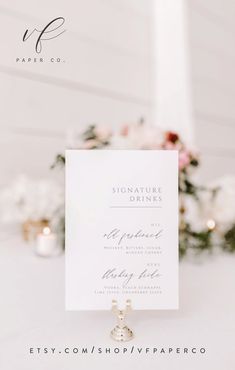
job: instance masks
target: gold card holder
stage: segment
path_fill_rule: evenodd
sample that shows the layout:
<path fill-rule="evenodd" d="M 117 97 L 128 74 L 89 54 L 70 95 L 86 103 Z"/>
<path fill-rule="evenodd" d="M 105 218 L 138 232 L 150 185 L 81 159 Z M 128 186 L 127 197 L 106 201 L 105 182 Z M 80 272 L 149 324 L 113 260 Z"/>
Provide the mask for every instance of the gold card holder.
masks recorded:
<path fill-rule="evenodd" d="M 111 338 L 116 341 L 121 342 L 125 342 L 130 340 L 133 339 L 134 335 L 132 330 L 128 328 L 128 327 L 125 322 L 126 315 L 132 310 L 131 305 L 131 300 L 127 300 L 126 303 L 126 308 L 122 310 L 118 309 L 117 301 L 113 299 L 112 304 L 112 311 L 115 315 L 117 318 L 117 324 L 111 332 Z"/>

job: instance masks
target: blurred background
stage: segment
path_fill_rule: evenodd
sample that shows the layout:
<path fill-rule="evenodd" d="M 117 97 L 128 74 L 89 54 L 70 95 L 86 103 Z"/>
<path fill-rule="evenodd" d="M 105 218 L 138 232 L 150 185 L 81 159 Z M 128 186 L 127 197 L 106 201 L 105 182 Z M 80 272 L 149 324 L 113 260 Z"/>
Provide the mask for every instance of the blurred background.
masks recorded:
<path fill-rule="evenodd" d="M 66 140 L 71 130 L 81 128 L 93 123 L 109 125 L 115 128 L 124 123 L 135 122 L 142 117 L 148 123 L 179 132 L 185 140 L 193 144 L 201 153 L 200 177 L 205 181 L 234 171 L 235 144 L 234 65 L 235 56 L 234 41 L 235 27 L 234 23 L 235 5 L 234 0 L 176 0 L 118 0 L 36 1 L 23 0 L 19 2 L 0 0 L 1 29 L 0 42 L 2 51 L 0 61 L 1 105 L 0 166 L 1 170 L 0 185 L 6 185 L 22 172 L 37 178 L 47 175 L 56 154 L 64 151 Z M 26 28 L 32 29 L 44 25 L 57 16 L 64 16 L 66 33 L 46 44 L 41 55 L 35 53 L 33 40 L 22 43 L 22 36 Z M 58 57 L 66 61 L 60 63 L 16 62 L 16 58 L 39 57 L 45 58 Z"/>

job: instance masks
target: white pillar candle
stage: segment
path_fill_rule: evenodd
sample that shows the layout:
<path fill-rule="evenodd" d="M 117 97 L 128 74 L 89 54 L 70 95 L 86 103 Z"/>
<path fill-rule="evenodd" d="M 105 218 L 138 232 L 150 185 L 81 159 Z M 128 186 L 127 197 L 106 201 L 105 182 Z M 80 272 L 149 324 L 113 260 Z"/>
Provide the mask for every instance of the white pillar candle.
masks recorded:
<path fill-rule="evenodd" d="M 59 254 L 61 252 L 61 248 L 58 244 L 57 237 L 55 233 L 52 233 L 49 227 L 45 227 L 42 232 L 37 236 L 36 245 L 36 253 L 41 256 L 48 257 L 54 256 Z"/>

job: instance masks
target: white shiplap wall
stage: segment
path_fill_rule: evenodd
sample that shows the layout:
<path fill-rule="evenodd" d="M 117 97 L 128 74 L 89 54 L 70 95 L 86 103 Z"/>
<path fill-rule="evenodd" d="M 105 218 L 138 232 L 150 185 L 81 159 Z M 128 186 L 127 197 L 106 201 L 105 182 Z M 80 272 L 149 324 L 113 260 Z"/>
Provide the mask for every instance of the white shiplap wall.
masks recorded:
<path fill-rule="evenodd" d="M 38 177 L 48 175 L 49 167 L 56 153 L 64 150 L 66 129 L 78 128 L 94 122 L 117 126 L 128 121 L 135 121 L 143 115 L 149 123 L 153 120 L 154 98 L 153 88 L 154 82 L 153 34 L 152 30 L 153 22 L 152 12 L 153 0 L 70 0 L 65 2 L 61 0 L 37 1 L 25 0 L 13 3 L 6 0 L 0 0 L 0 47 L 1 51 L 0 68 L 0 124 L 1 128 L 0 145 L 0 166 L 1 170 L 0 185 L 5 184 L 22 172 Z M 65 63 L 56 65 L 49 63 L 15 63 L 15 57 L 34 56 L 32 40 L 22 44 L 21 37 L 26 28 L 41 27 L 57 16 L 65 16 L 67 33 L 45 46 L 44 57 L 58 56 L 67 61 Z"/>
<path fill-rule="evenodd" d="M 191 54 L 192 87 L 195 129 L 195 141 L 197 145 L 202 153 L 202 165 L 201 174 L 204 179 L 211 179 L 226 174 L 235 173 L 235 71 L 234 67 L 235 61 L 235 48 L 234 44 L 235 36 L 235 2 L 232 0 L 189 0 L 188 4 L 189 18 L 189 42 Z"/>
<path fill-rule="evenodd" d="M 55 154 L 65 148 L 65 134 L 68 128 L 80 128 L 90 123 L 97 122 L 117 127 L 122 122 L 135 121 L 143 115 L 148 122 L 153 122 L 156 103 L 154 89 L 155 85 L 160 97 L 162 92 L 155 80 L 155 72 L 158 66 L 156 59 L 156 29 L 153 14 L 157 0 L 67 0 L 43 0 L 39 3 L 35 0 L 23 0 L 13 3 L 6 0 L 0 0 L 0 48 L 1 52 L 0 67 L 0 166 L 1 170 L 0 185 L 5 184 L 18 174 L 24 172 L 38 177 L 47 175 Z M 202 178 L 208 179 L 234 171 L 235 145 L 235 106 L 234 102 L 235 86 L 234 62 L 235 58 L 234 38 L 235 30 L 235 2 L 231 0 L 188 0 L 186 18 L 190 54 L 189 64 L 191 75 L 192 102 L 194 123 L 193 138 L 202 153 Z M 45 56 L 60 56 L 67 63 L 55 65 L 49 63 L 23 64 L 15 63 L 15 57 L 34 56 L 32 41 L 22 44 L 21 37 L 26 28 L 41 27 L 56 16 L 65 16 L 67 33 L 45 46 Z M 168 79 L 169 93 L 172 79 Z"/>

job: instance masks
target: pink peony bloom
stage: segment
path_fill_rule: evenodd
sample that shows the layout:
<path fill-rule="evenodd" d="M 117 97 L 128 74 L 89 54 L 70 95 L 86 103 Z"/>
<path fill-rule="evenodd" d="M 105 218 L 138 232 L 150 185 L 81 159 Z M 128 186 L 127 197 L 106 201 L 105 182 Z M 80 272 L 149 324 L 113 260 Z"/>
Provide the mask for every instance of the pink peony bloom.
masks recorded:
<path fill-rule="evenodd" d="M 157 127 L 149 125 L 144 125 L 134 124 L 136 125 L 131 125 L 129 128 L 128 136 L 132 142 L 134 148 L 145 149 L 160 149 L 162 144 L 162 133 Z"/>

